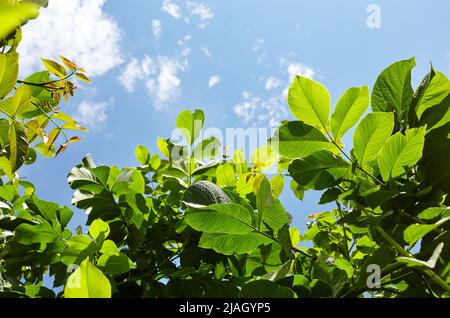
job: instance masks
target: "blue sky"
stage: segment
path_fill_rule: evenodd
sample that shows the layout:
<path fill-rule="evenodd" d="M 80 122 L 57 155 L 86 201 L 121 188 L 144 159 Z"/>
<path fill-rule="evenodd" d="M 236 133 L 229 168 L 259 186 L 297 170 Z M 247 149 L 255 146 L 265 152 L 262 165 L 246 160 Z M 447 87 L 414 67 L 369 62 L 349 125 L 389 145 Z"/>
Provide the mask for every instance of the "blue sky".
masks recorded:
<path fill-rule="evenodd" d="M 97 164 L 135 166 L 134 149 L 137 144 L 144 144 L 155 154 L 157 136 L 170 137 L 180 110 L 200 108 L 206 112 L 206 126 L 223 129 L 231 127 L 267 127 L 285 119 L 293 119 L 283 96 L 294 74 L 309 76 L 323 83 L 330 91 L 333 103 L 350 86 L 373 85 L 378 74 L 388 65 L 398 60 L 416 56 L 417 65 L 412 78 L 416 85 L 429 68 L 429 62 L 446 75 L 450 75 L 450 45 L 448 41 L 450 2 L 443 0 L 428 1 L 398 0 L 375 1 L 349 0 L 309 1 L 288 0 L 218 1 L 134 0 L 126 1 L 100 0 L 50 0 L 49 8 L 41 11 L 41 16 L 24 28 L 21 75 L 41 69 L 37 57 L 55 58 L 61 53 L 84 67 L 92 74 L 93 85 L 81 85 L 75 97 L 64 109 L 90 128 L 89 133 L 82 135 L 83 141 L 73 145 L 57 159 L 38 158 L 37 163 L 30 168 L 23 169 L 21 173 L 36 185 L 39 197 L 69 205 L 72 193 L 66 181 L 67 172 L 87 153 L 91 153 Z M 297 201 L 287 190 L 281 198 L 287 209 L 294 217 L 294 224 L 303 232 L 306 215 L 326 209 L 315 204 L 321 196 L 317 193 L 306 194 L 304 202 Z M 369 28 L 366 21 L 372 12 L 366 12 L 373 3 L 380 9 L 380 28 Z M 85 221 L 81 212 L 77 212 L 72 225 Z M 349 134 L 344 141 L 350 143 Z"/>

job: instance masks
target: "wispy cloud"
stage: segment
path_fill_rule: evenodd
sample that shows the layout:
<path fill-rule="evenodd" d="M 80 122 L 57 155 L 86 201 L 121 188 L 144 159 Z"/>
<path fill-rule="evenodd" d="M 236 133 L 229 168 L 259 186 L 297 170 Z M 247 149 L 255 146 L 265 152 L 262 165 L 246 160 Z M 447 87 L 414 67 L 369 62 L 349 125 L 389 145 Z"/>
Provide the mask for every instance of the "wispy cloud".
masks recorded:
<path fill-rule="evenodd" d="M 271 76 L 267 78 L 265 84 L 265 89 L 267 90 L 271 90 L 277 88 L 282 84 L 280 80 L 277 78 L 273 76 Z"/>
<path fill-rule="evenodd" d="M 107 110 L 114 104 L 114 99 L 111 98 L 109 101 L 100 102 L 96 102 L 82 101 L 79 105 L 76 113 L 74 117 L 80 124 L 90 129 L 97 130 L 101 128 L 106 122 L 108 117 L 107 114 Z"/>
<path fill-rule="evenodd" d="M 254 45 L 253 46 L 253 51 L 255 52 L 257 59 L 257 63 L 260 64 L 262 63 L 265 58 L 266 58 L 267 54 L 266 50 L 264 48 L 265 39 L 261 38 L 260 38 L 256 40 Z"/>
<path fill-rule="evenodd" d="M 120 39 L 122 32 L 117 23 L 113 18 L 104 12 L 103 7 L 106 0 L 73 0 L 69 1 L 49 1 L 49 7 L 41 11 L 39 18 L 30 22 L 24 26 L 23 38 L 19 48 L 21 55 L 21 72 L 23 76 L 43 68 L 39 57 L 58 59 L 58 54 L 61 54 L 72 60 L 87 70 L 90 76 L 98 76 L 104 74 L 123 61 L 121 54 Z"/>
<path fill-rule="evenodd" d="M 204 56 L 205 55 L 207 57 L 211 58 L 212 56 L 210 49 L 207 47 L 201 47 L 200 50 Z"/>
<path fill-rule="evenodd" d="M 155 19 L 153 20 L 152 21 L 151 27 L 152 29 L 152 33 L 156 41 L 158 41 L 160 38 L 162 34 L 162 25 L 160 20 Z"/>
<path fill-rule="evenodd" d="M 237 117 L 245 123 L 253 126 L 264 125 L 268 125 L 272 127 L 278 126 L 280 121 L 286 118 L 289 113 L 287 105 L 287 96 L 289 86 L 295 75 L 299 75 L 311 78 L 314 76 L 314 69 L 303 64 L 293 61 L 294 56 L 288 56 L 280 59 L 279 64 L 279 71 L 277 76 L 272 75 L 265 78 L 264 85 L 264 89 L 257 93 L 246 90 L 242 92 L 242 100 L 234 106 L 234 111 Z"/>
<path fill-rule="evenodd" d="M 284 99 L 282 94 L 276 94 L 269 96 L 262 96 L 255 93 L 254 92 L 244 91 L 242 95 L 243 97 L 243 101 L 235 105 L 234 110 L 235 114 L 245 123 L 254 126 L 267 123 L 271 127 L 275 127 L 279 125 L 279 121 L 286 117 L 288 113 L 287 109 L 284 105 Z"/>
<path fill-rule="evenodd" d="M 218 75 L 215 75 L 211 77 L 210 78 L 208 82 L 208 86 L 211 88 L 219 84 L 221 79 L 220 78 Z"/>
<path fill-rule="evenodd" d="M 200 21 L 197 25 L 198 28 L 203 29 L 207 26 L 210 20 L 214 18 L 214 13 L 211 7 L 205 3 L 201 3 L 193 1 L 188 1 L 187 4 L 187 9 L 189 13 L 192 17 L 197 17 L 201 20 Z"/>
<path fill-rule="evenodd" d="M 181 81 L 179 73 L 186 71 L 185 65 L 179 59 L 162 56 L 157 56 L 156 58 L 152 58 L 147 55 L 142 60 L 132 59 L 126 66 L 119 78 L 119 80 L 129 93 L 134 92 L 139 84 L 143 84 L 146 88 L 148 95 L 153 98 L 155 110 L 163 110 L 167 104 L 173 102 L 179 97 L 181 89 Z"/>
<path fill-rule="evenodd" d="M 196 23 L 197 28 L 202 29 L 206 28 L 211 20 L 214 18 L 214 12 L 210 5 L 206 3 L 202 2 L 190 1 L 192 0 L 181 2 L 185 5 L 182 7 L 177 1 L 169 0 L 164 0 L 162 3 L 161 10 L 167 13 L 176 19 L 180 19 L 183 18 L 183 21 L 188 24 L 192 22 Z"/>
<path fill-rule="evenodd" d="M 164 0 L 162 4 L 162 6 L 161 10 L 168 13 L 168 14 L 177 19 L 181 18 L 182 14 L 180 6 L 170 0 Z"/>

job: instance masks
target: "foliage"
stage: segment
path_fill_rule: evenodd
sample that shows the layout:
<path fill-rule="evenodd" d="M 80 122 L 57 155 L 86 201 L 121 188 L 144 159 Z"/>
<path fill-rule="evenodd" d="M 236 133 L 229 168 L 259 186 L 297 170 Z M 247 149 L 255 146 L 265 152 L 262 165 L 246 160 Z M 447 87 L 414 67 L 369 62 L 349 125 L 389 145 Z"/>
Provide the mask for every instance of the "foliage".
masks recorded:
<path fill-rule="evenodd" d="M 65 129 L 84 130 L 58 107 L 60 99 L 73 94 L 74 84 L 68 78 L 74 74 L 88 81 L 81 68 L 65 58 L 60 63 L 43 59 L 46 71 L 37 73 L 24 80 L 17 80 L 18 56 L 15 51 L 21 27 L 8 36 L 0 56 L 0 108 L 5 117 L 0 120 L 0 167 L 3 175 L 0 191 L 0 295 L 14 297 L 362 297 L 368 291 L 375 297 L 450 297 L 450 213 L 449 204 L 450 170 L 448 158 L 450 154 L 449 133 L 450 82 L 445 76 L 432 68 L 414 92 L 411 83 L 411 72 L 415 64 L 414 59 L 394 63 L 380 74 L 370 96 L 368 87 L 354 87 L 346 91 L 338 101 L 331 114 L 330 95 L 322 84 L 299 76 L 294 79 L 288 94 L 289 107 L 296 120 L 284 121 L 269 141 L 269 145 L 255 151 L 250 164 L 239 149 L 231 158 L 219 156 L 221 144 L 213 137 L 202 140 L 199 133 L 206 121 L 202 110 L 180 112 L 175 124 L 185 137 L 185 144 L 176 144 L 170 139 L 157 138 L 157 145 L 162 155 L 152 154 L 143 144 L 136 147 L 137 167 L 97 166 L 89 155 L 68 173 L 68 182 L 73 191 L 72 204 L 87 213 L 88 232 L 83 232 L 80 227 L 73 232 L 66 228 L 73 214 L 70 209 L 38 198 L 31 183 L 21 180 L 17 172 L 21 165 L 33 163 L 35 149 L 47 156 L 57 154 L 78 138 L 65 136 Z M 290 225 L 295 211 L 287 212 L 278 198 L 287 182 L 299 201 L 307 190 L 323 190 L 319 204 L 334 203 L 335 209 L 308 216 L 308 228 L 303 234 Z M 380 285 L 372 288 L 367 283 L 373 264 L 380 266 Z M 348 152 L 340 139 L 354 127 L 353 148 Z M 279 173 L 271 177 L 263 172 L 274 163 Z M 65 140 L 57 152 L 54 146 L 61 132 Z M 53 288 L 42 284 L 46 275 L 53 278 Z"/>

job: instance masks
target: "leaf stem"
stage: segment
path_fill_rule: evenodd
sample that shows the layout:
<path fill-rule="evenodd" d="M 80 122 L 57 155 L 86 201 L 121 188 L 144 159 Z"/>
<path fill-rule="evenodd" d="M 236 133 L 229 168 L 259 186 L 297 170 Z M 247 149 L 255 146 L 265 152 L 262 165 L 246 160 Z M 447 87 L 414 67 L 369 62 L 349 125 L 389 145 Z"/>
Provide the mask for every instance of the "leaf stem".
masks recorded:
<path fill-rule="evenodd" d="M 70 141 L 69 140 L 68 137 L 64 131 L 64 130 L 59 124 L 54 121 L 52 117 L 47 114 L 42 108 L 41 106 L 37 104 L 32 101 L 30 102 L 39 109 L 56 127 L 60 130 L 64 137 L 66 142 Z"/>
<path fill-rule="evenodd" d="M 342 226 L 344 237 L 344 242 L 345 256 L 348 262 L 352 261 L 350 259 L 348 243 L 348 239 L 347 232 L 345 226 L 345 222 Z M 339 215 L 341 219 L 344 217 L 342 209 L 340 204 L 338 200 L 335 200 L 337 207 L 338 207 Z"/>
<path fill-rule="evenodd" d="M 406 251 L 388 234 L 379 226 L 375 226 L 375 228 L 383 237 L 384 238 L 402 255 L 407 256 L 405 257 L 416 258 L 412 254 Z M 429 278 L 448 292 L 450 292 L 450 286 L 438 275 L 435 272 L 428 268 L 420 268 L 421 271 L 429 277 Z"/>

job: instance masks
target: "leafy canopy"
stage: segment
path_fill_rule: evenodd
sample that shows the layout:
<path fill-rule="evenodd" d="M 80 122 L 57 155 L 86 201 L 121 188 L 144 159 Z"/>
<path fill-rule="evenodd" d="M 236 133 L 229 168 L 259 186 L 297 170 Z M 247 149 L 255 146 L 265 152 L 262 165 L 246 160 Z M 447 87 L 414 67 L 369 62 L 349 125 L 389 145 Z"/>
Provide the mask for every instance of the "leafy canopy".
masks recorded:
<path fill-rule="evenodd" d="M 184 110 L 176 119 L 175 126 L 184 136 L 184 144 L 159 137 L 156 141 L 160 154 L 150 152 L 143 144 L 135 149 L 136 167 L 96 166 L 93 158 L 87 156 L 69 172 L 67 182 L 73 190 L 72 205 L 88 214 L 86 232 L 79 227 L 73 232 L 67 226 L 73 215 L 71 208 L 39 199 L 32 183 L 21 178 L 17 172 L 25 164 L 33 164 L 37 152 L 47 157 L 55 157 L 80 138 L 67 132 L 85 130 L 61 109 L 60 102 L 74 94 L 76 84 L 71 77 L 90 82 L 84 70 L 65 57 L 59 62 L 42 58 L 44 70 L 18 80 L 19 57 L 15 50 L 20 42 L 23 19 L 35 18 L 38 9 L 27 1 L 0 1 L 0 17 L 7 16 L 8 23 L 0 27 L 0 113 L 0 233 L 0 295 L 16 297 L 277 297 L 362 297 L 368 290 L 376 297 L 450 297 L 450 197 L 449 134 L 450 81 L 433 67 L 415 91 L 411 84 L 411 73 L 415 63 L 414 58 L 392 64 L 379 75 L 370 95 L 368 86 L 348 88 L 332 109 L 330 94 L 323 85 L 311 79 L 297 76 L 289 89 L 288 104 L 296 121 L 283 121 L 267 145 L 255 151 L 249 163 L 240 149 L 228 158 L 220 155 L 220 142 L 216 137 L 200 138 L 206 115 L 200 110 Z M 291 225 L 292 217 L 302 217 L 298 211 L 286 211 L 278 198 L 283 191 L 292 191 L 299 201 L 308 190 L 322 190 L 319 204 L 333 203 L 334 209 L 307 216 L 307 230 L 302 233 Z M 192 184 L 205 180 L 216 187 L 198 193 L 203 204 L 193 204 L 192 196 L 184 195 L 193 191 Z M 367 283 L 372 265 L 381 267 L 380 286 L 372 289 Z M 341 138 L 354 127 L 352 150 L 344 146 Z M 263 172 L 275 163 L 278 173 L 271 176 Z M 44 286 L 43 281 L 48 274 L 53 280 L 53 286 Z M 30 1 L 45 6 L 47 1 Z"/>

